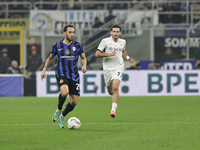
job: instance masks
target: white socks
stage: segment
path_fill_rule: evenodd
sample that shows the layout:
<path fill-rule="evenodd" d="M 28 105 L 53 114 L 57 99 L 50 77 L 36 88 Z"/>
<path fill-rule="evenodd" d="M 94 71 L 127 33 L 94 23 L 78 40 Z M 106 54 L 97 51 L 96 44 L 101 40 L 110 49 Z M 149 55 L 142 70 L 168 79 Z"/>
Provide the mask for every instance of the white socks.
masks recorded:
<path fill-rule="evenodd" d="M 112 103 L 112 110 L 111 111 L 115 110 L 113 111 L 116 112 L 117 106 L 119 104 L 115 103 Z"/>

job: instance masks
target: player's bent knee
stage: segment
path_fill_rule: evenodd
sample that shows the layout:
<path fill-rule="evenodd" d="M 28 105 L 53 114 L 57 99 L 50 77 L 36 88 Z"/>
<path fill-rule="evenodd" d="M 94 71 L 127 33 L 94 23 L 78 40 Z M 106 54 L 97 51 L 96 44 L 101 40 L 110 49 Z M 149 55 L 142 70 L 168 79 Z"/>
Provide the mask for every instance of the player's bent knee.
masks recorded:
<path fill-rule="evenodd" d="M 73 101 L 75 102 L 71 102 L 71 105 L 76 106 L 77 104 L 77 102 Z"/>
<path fill-rule="evenodd" d="M 113 92 L 112 91 L 108 91 L 109 94 L 112 95 L 113 95 Z"/>
<path fill-rule="evenodd" d="M 114 87 L 113 90 L 113 92 L 117 92 L 118 91 L 118 87 Z"/>
<path fill-rule="evenodd" d="M 70 94 L 67 92 L 61 92 L 62 97 L 64 97 L 64 98 L 68 96 Z"/>

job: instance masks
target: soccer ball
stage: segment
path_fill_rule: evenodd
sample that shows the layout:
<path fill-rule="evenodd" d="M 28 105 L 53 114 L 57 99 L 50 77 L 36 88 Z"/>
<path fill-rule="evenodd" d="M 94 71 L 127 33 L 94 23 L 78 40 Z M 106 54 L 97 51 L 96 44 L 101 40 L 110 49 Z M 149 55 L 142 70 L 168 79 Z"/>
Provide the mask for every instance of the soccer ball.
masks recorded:
<path fill-rule="evenodd" d="M 67 122 L 67 126 L 70 130 L 73 129 L 79 129 L 81 125 L 81 123 L 79 119 L 75 117 L 70 117 L 72 118 L 69 118 Z"/>

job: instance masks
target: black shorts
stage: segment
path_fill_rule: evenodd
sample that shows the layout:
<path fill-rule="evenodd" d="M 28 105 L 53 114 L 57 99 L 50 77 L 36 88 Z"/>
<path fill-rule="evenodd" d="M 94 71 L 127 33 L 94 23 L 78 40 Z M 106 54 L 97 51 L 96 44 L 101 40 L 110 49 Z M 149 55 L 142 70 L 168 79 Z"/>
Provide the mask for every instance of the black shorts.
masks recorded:
<path fill-rule="evenodd" d="M 78 82 L 73 81 L 63 76 L 56 78 L 57 80 L 57 82 L 60 89 L 60 86 L 65 84 L 68 85 L 69 90 L 69 94 L 71 94 L 75 95 L 80 96 L 80 83 Z"/>

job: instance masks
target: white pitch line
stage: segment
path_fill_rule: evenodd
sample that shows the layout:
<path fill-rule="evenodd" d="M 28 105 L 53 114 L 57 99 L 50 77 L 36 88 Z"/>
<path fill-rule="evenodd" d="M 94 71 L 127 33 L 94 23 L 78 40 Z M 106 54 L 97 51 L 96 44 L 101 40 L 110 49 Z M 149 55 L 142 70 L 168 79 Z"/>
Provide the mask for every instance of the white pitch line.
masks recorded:
<path fill-rule="evenodd" d="M 146 122 L 147 123 L 143 122 L 145 123 L 80 123 L 83 125 L 92 125 L 96 124 L 99 125 L 97 124 L 106 125 L 130 125 L 130 124 L 134 125 L 138 125 L 138 124 L 140 125 L 145 124 L 154 125 L 158 125 L 162 124 L 160 125 L 180 124 L 199 124 L 200 122 L 148 122 L 150 123 Z M 45 126 L 58 125 L 58 123 L 47 123 L 43 124 L 0 124 L 0 126 L 6 125 L 7 126 Z"/>

